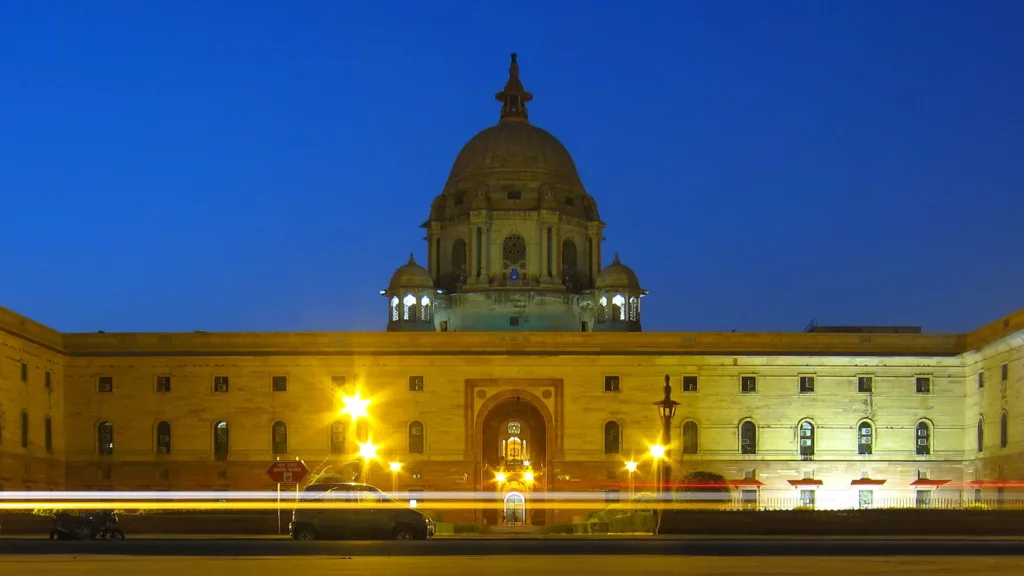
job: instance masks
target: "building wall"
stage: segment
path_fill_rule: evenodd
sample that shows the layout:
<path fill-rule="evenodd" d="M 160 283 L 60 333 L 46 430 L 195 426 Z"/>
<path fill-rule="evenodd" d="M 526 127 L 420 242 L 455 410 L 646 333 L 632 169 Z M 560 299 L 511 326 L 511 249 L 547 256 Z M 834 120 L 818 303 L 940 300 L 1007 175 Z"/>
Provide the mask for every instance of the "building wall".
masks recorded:
<path fill-rule="evenodd" d="M 339 418 L 340 395 L 358 392 L 371 398 L 369 436 L 380 449 L 379 464 L 370 468 L 368 481 L 389 489 L 392 479 L 386 463 L 399 460 L 405 466 L 394 480 L 401 489 L 450 490 L 494 489 L 492 472 L 478 466 L 481 414 L 498 398 L 515 395 L 539 406 L 550 418 L 554 440 L 538 488 L 561 491 L 627 489 L 626 459 L 641 463 L 633 479 L 637 491 L 650 488 L 653 468 L 645 455 L 660 433 L 655 402 L 668 373 L 679 406 L 672 429 L 671 458 L 675 479 L 692 470 L 716 471 L 735 481 L 749 476 L 761 482 L 759 498 L 796 502 L 803 490 L 815 491 L 818 507 L 856 507 L 859 489 L 850 483 L 866 476 L 886 484 L 872 487 L 877 499 L 915 497 L 919 477 L 941 482 L 936 497 L 975 498 L 973 481 L 995 482 L 1023 478 L 1020 454 L 1024 447 L 1024 415 L 1019 413 L 1024 343 L 1021 312 L 983 329 L 993 341 L 966 335 L 890 334 L 716 334 L 485 333 L 103 334 L 59 334 L 1 309 L 0 407 L 4 410 L 3 475 L 5 487 L 254 489 L 272 486 L 264 471 L 274 458 L 301 458 L 316 472 L 350 474 L 358 470 L 356 431 L 349 426 L 345 453 L 331 453 L 331 423 Z M 231 454 L 226 462 L 213 459 L 213 425 L 221 419 L 230 423 Z M 816 425 L 816 451 L 810 460 L 799 456 L 797 426 L 805 418 Z M 746 418 L 758 423 L 758 453 L 739 454 L 738 426 Z M 915 454 L 915 425 L 924 418 L 933 424 L 933 448 L 930 455 Z M 856 425 L 866 418 L 876 426 L 873 454 L 858 455 Z M 700 427 L 697 454 L 681 454 L 682 424 L 691 419 Z M 611 419 L 622 426 L 622 445 L 617 454 L 605 454 L 603 429 Z M 114 454 L 98 454 L 97 424 L 105 420 L 114 424 Z M 408 428 L 414 420 L 425 426 L 425 454 L 408 454 Z M 271 426 L 279 420 L 288 424 L 287 453 L 272 454 Z M 170 454 L 156 454 L 156 425 L 165 420 L 173 428 Z M 30 447 L 21 449 L 18 420 L 22 408 L 30 413 Z M 53 417 L 53 451 L 42 446 L 42 418 Z M 986 419 L 986 443 L 980 455 L 975 442 L 978 414 Z M 1000 447 L 999 414 L 1008 414 L 1008 445 Z M 931 391 L 923 395 L 914 389 L 916 377 L 930 377 Z M 814 376 L 814 392 L 799 393 L 800 376 Z M 757 377 L 756 393 L 740 391 L 743 376 Z M 214 376 L 229 376 L 229 392 L 214 391 Z M 871 393 L 857 391 L 860 376 L 873 377 Z M 157 377 L 171 377 L 171 391 L 157 392 Z M 274 376 L 287 376 L 287 391 L 273 391 Z M 113 378 L 112 392 L 99 392 L 100 376 Z M 685 376 L 697 376 L 697 391 L 683 391 Z M 20 381 L 20 362 L 28 360 L 29 382 Z M 608 377 L 618 378 L 618 391 L 605 391 Z M 793 486 L 808 478 L 822 481 L 820 486 Z M 995 497 L 995 484 L 981 486 L 986 497 Z M 422 391 L 409 386 L 412 377 L 422 377 Z M 46 369 L 52 372 L 50 391 L 42 384 Z M 979 370 L 985 370 L 985 387 L 976 385 Z"/>
<path fill-rule="evenodd" d="M 4 490 L 36 490 L 61 488 L 64 484 L 64 442 L 63 391 L 64 355 L 59 351 L 62 344 L 61 334 L 0 307 L 0 486 Z M 27 446 L 23 445 L 22 413 L 27 415 Z M 46 446 L 46 421 L 50 422 L 51 444 Z"/>

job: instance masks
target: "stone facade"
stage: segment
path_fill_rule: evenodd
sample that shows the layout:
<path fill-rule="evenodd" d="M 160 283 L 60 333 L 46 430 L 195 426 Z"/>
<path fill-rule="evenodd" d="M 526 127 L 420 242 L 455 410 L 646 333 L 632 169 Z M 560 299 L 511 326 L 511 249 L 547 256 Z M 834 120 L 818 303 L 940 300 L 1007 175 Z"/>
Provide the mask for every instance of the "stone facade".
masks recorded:
<path fill-rule="evenodd" d="M 919 476 L 930 480 L 939 498 L 995 497 L 1000 482 L 1023 479 L 1024 424 L 1020 390 L 1024 384 L 1024 310 L 971 334 L 537 333 L 516 335 L 495 333 L 59 334 L 0 308 L 3 467 L 0 473 L 5 489 L 252 489 L 272 487 L 263 470 L 276 458 L 301 458 L 315 471 L 340 472 L 357 460 L 357 433 L 340 415 L 339 395 L 359 393 L 371 399 L 366 437 L 379 447 L 379 463 L 369 469 L 369 481 L 390 488 L 389 461 L 404 463 L 394 482 L 400 490 L 494 490 L 496 467 L 485 465 L 484 429 L 488 415 L 514 398 L 535 408 L 545 438 L 543 459 L 530 462 L 536 476 L 533 491 L 627 490 L 626 460 L 640 461 L 634 481 L 638 491 L 653 481 L 646 452 L 658 439 L 659 421 L 653 402 L 659 399 L 664 375 L 669 374 L 678 408 L 669 453 L 676 479 L 689 470 L 717 471 L 739 485 L 759 482 L 759 499 L 796 499 L 801 490 L 816 490 L 816 506 L 855 507 L 863 487 L 850 485 L 865 476 L 885 484 L 870 486 L 876 498 L 915 498 Z M 224 461 L 214 457 L 214 424 L 228 422 L 230 450 Z M 757 426 L 756 454 L 741 454 L 739 426 L 749 419 Z M 813 456 L 801 457 L 798 425 L 806 419 L 815 425 Z M 866 420 L 873 425 L 872 454 L 858 454 L 858 425 Z M 916 428 L 922 420 L 930 425 L 930 454 L 916 453 Z M 274 455 L 271 430 L 276 421 L 287 424 L 286 449 Z M 99 422 L 113 425 L 112 454 L 100 454 Z M 695 453 L 684 453 L 683 425 L 692 420 L 698 429 Z M 423 454 L 410 454 L 410 427 L 414 422 L 423 426 Z M 332 453 L 332 422 L 345 421 L 347 442 Z M 157 423 L 170 424 L 170 444 L 164 455 L 158 450 Z M 20 411 L 29 413 L 28 449 L 20 447 Z M 613 421 L 620 427 L 618 443 L 606 450 L 606 426 Z M 978 416 L 986 422 L 983 451 L 976 450 Z M 43 420 L 52 420 L 52 449 L 44 445 Z M 1007 413 L 1007 445 L 1001 446 L 1000 417 Z M 800 392 L 801 377 L 814 377 L 813 391 Z M 743 377 L 755 377 L 756 391 L 743 391 Z M 215 377 L 227 377 L 227 392 L 215 389 Z M 861 377 L 871 377 L 870 392 L 860 391 Z M 918 393 L 918 378 L 927 378 L 928 391 Z M 28 382 L 21 382 L 21 363 L 27 364 Z M 810 477 L 820 486 L 799 486 Z"/>

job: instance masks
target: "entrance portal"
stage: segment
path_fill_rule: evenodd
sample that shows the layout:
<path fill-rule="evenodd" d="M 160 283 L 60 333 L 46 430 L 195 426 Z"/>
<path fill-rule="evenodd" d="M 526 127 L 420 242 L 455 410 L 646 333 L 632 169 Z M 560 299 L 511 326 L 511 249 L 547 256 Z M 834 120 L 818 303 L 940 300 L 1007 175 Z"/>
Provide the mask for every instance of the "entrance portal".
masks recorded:
<path fill-rule="evenodd" d="M 532 510 L 528 513 L 525 506 L 526 496 L 533 491 L 545 489 L 548 458 L 548 431 L 544 416 L 538 407 L 528 399 L 517 395 L 512 395 L 495 403 L 486 413 L 482 421 L 481 440 L 483 464 L 481 490 L 494 490 L 501 497 L 502 507 L 493 506 L 483 511 L 483 521 L 490 525 L 510 525 L 523 526 L 544 524 L 543 510 Z"/>
<path fill-rule="evenodd" d="M 503 524 L 510 526 L 521 526 L 526 525 L 525 504 L 525 498 L 523 494 L 515 491 L 511 491 L 506 493 L 504 497 L 503 514 Z"/>

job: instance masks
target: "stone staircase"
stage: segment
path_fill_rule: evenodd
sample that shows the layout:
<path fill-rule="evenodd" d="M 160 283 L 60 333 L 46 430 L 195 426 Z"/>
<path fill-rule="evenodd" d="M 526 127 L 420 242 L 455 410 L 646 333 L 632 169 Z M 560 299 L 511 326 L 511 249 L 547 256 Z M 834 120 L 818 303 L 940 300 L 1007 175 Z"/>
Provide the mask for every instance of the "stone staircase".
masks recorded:
<path fill-rule="evenodd" d="M 501 525 L 499 526 L 489 526 L 482 532 L 487 535 L 498 536 L 532 536 L 542 534 L 543 526 L 515 526 Z"/>

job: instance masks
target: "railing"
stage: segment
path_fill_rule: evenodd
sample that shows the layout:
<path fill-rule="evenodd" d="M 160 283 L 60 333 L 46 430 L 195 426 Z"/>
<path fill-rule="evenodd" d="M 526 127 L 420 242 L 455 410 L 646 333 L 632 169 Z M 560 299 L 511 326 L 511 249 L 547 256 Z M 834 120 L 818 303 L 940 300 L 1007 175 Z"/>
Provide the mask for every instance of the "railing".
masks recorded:
<path fill-rule="evenodd" d="M 803 500 L 800 496 L 784 497 L 760 497 L 755 500 L 746 501 L 734 496 L 727 501 L 722 501 L 710 496 L 703 497 L 699 494 L 675 494 L 671 507 L 683 510 L 758 511 L 826 510 L 887 509 L 975 510 L 1024 510 L 1024 498 L 996 498 L 986 499 L 934 498 L 927 500 L 920 500 L 915 497 L 895 497 L 873 498 L 870 502 L 860 503 L 857 496 L 842 498 L 817 498 L 813 503 Z M 722 495 L 715 495 L 718 499 Z"/>

